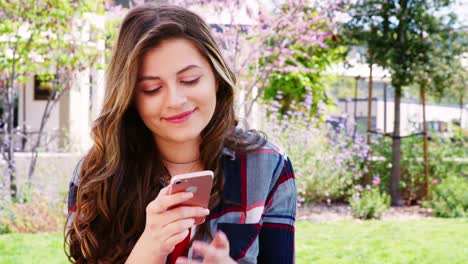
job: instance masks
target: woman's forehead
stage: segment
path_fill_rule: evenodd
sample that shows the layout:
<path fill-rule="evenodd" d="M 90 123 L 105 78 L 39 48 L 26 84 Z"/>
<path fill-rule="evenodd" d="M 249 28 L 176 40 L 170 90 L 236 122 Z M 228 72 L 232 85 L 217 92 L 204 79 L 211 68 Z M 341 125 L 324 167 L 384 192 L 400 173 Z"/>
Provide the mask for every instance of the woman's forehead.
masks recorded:
<path fill-rule="evenodd" d="M 187 72 L 187 67 L 189 71 L 198 70 L 203 70 L 209 65 L 205 58 L 199 51 L 195 44 L 188 40 L 180 38 L 161 41 L 159 45 L 149 50 L 143 55 L 140 70 L 140 75 L 174 75 L 182 73 L 182 71 Z"/>

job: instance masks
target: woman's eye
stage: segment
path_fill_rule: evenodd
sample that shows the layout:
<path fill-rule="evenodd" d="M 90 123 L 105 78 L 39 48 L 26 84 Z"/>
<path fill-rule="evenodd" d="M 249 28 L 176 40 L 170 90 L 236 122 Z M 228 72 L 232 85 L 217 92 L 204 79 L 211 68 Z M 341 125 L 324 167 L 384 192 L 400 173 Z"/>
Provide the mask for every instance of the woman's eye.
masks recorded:
<path fill-rule="evenodd" d="M 196 78 L 191 80 L 187 80 L 181 81 L 182 83 L 187 84 L 195 84 L 199 81 L 200 77 L 198 77 Z"/>
<path fill-rule="evenodd" d="M 144 90 L 143 93 L 148 94 L 152 94 L 157 93 L 160 89 L 160 87 L 155 89 L 149 90 Z"/>

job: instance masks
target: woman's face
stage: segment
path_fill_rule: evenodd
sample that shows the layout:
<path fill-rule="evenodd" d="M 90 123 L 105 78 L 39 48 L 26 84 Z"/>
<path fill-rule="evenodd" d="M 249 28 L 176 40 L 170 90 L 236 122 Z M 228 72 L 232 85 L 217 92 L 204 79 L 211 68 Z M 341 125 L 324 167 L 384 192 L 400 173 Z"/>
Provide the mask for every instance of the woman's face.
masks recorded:
<path fill-rule="evenodd" d="M 137 110 L 145 125 L 151 130 L 157 141 L 176 142 L 180 143 L 192 140 L 198 140 L 201 132 L 207 125 L 213 116 L 216 104 L 217 84 L 209 63 L 191 41 L 181 38 L 163 40 L 159 45 L 143 55 L 136 88 L 134 95 Z"/>

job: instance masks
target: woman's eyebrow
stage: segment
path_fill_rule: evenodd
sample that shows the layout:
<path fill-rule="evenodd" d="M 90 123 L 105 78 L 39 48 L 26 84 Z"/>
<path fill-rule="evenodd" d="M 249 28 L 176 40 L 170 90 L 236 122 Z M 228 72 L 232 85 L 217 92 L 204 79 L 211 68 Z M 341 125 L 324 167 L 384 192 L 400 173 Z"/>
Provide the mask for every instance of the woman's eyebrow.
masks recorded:
<path fill-rule="evenodd" d="M 138 83 L 146 80 L 158 80 L 162 79 L 158 76 L 140 76 L 137 81 Z M 189 65 L 180 70 L 176 73 L 178 75 L 185 72 L 195 68 L 201 68 L 200 66 L 194 65 Z"/>
<path fill-rule="evenodd" d="M 195 68 L 201 68 L 200 66 L 194 65 L 190 65 L 178 71 L 177 74 L 178 75 L 182 73 L 192 69 Z"/>

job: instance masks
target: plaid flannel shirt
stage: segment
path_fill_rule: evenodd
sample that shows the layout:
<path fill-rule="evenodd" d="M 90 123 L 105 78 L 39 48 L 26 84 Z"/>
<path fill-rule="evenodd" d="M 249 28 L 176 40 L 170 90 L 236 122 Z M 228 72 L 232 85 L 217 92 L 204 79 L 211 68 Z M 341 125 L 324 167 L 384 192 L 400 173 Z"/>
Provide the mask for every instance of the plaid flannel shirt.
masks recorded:
<path fill-rule="evenodd" d="M 214 235 L 217 230 L 222 230 L 228 237 L 230 244 L 230 256 L 239 263 L 294 263 L 295 258 L 294 245 L 296 205 L 296 190 L 295 179 L 292 165 L 288 157 L 270 142 L 261 149 L 247 153 L 235 153 L 225 148 L 223 152 L 223 165 L 225 181 L 222 197 L 230 203 L 221 203 L 211 211 L 207 219 L 211 231 Z M 76 205 L 76 196 L 79 184 L 79 178 L 80 162 L 73 174 L 70 186 L 68 205 L 70 214 L 74 217 Z M 189 257 L 201 260 L 201 256 L 193 257 L 193 250 L 189 248 Z M 210 242 L 207 237 L 202 240 Z"/>

